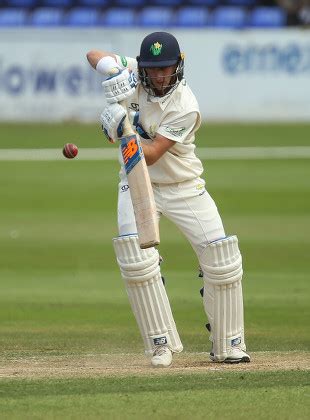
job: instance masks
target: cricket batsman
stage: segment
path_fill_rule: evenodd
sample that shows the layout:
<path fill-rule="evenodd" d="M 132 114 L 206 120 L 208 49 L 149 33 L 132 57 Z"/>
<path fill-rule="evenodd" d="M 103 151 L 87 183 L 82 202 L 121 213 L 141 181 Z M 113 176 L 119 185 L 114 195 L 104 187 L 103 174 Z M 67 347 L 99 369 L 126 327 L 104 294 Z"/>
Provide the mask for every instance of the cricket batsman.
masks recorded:
<path fill-rule="evenodd" d="M 145 37 L 142 42 L 139 55 L 135 58 L 120 56 L 113 53 L 95 50 L 88 51 L 87 58 L 92 67 L 104 76 L 103 86 L 108 105 L 103 111 L 100 118 L 103 130 L 109 140 L 113 143 L 122 137 L 123 122 L 128 113 L 136 131 L 140 136 L 155 199 L 158 218 L 165 216 L 181 230 L 196 253 L 203 276 L 203 305 L 209 321 L 211 348 L 210 357 L 212 361 L 230 363 L 249 362 L 250 358 L 245 349 L 242 285 L 242 262 L 237 236 L 227 236 L 215 202 L 206 189 L 205 182 L 202 178 L 203 167 L 195 152 L 195 134 L 202 122 L 198 104 L 184 77 L 184 56 L 175 37 L 168 32 L 154 32 Z M 167 367 L 171 365 L 173 354 L 181 352 L 183 348 L 176 326 L 161 274 L 158 251 L 154 247 L 142 250 L 139 246 L 135 218 L 125 170 L 121 165 L 118 201 L 118 237 L 113 239 L 117 261 L 124 281 L 131 306 L 143 339 L 146 355 L 150 356 L 152 367 Z M 119 103 L 126 104 L 127 112 Z"/>

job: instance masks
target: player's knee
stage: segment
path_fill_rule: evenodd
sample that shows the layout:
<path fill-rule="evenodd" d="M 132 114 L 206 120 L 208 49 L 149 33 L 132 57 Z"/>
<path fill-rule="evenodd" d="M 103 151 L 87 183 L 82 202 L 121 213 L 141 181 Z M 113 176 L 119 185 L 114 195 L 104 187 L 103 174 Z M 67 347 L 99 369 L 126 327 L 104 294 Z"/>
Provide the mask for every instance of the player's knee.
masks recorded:
<path fill-rule="evenodd" d="M 243 274 L 242 267 L 242 259 L 238 244 L 237 236 L 230 236 L 219 240 L 209 243 L 200 257 L 200 265 L 202 269 L 205 281 L 210 283 L 225 284 L 233 283 L 241 279 Z"/>
<path fill-rule="evenodd" d="M 159 256 L 158 251 L 154 248 L 142 249 L 140 248 L 137 235 L 130 235 L 119 237 L 113 239 L 114 248 L 123 279 L 129 282 L 145 282 L 153 278 L 160 273 L 159 260 Z"/>

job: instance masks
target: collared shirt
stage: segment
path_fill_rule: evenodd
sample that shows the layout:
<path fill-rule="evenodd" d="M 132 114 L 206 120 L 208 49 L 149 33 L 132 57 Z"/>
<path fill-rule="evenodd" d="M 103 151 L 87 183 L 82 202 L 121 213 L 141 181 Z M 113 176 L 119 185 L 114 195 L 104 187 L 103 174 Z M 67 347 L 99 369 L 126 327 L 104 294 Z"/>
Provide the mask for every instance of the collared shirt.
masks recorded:
<path fill-rule="evenodd" d="M 139 123 L 151 139 L 146 139 L 140 138 L 142 142 L 148 143 L 152 142 L 157 133 L 175 142 L 175 144 L 156 162 L 148 167 L 151 181 L 155 183 L 169 184 L 186 181 L 199 177 L 203 171 L 202 163 L 197 157 L 195 153 L 195 133 L 200 126 L 201 120 L 198 103 L 194 95 L 184 79 L 183 79 L 175 90 L 162 97 L 158 97 L 150 96 L 139 82 L 135 94 L 128 99 L 127 106 L 129 110 L 139 111 Z M 133 58 L 117 56 L 118 64 L 124 68 L 129 66 L 137 75 L 137 61 Z"/>

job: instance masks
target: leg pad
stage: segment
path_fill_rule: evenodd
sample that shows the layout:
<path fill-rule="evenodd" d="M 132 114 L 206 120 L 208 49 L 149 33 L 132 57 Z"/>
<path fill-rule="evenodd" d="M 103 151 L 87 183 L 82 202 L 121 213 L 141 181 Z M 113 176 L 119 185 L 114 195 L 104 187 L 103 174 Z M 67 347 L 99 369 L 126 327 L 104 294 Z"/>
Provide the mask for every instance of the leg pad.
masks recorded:
<path fill-rule="evenodd" d="M 173 352 L 178 352 L 182 351 L 183 347 L 177 331 L 164 285 L 161 277 L 158 252 L 155 248 L 141 249 L 136 235 L 130 235 L 113 239 L 114 248 L 122 276 L 125 282 L 127 292 L 131 306 L 137 322 L 144 342 L 146 354 L 152 355 L 157 347 L 165 345 L 169 347 Z"/>
<path fill-rule="evenodd" d="M 242 287 L 241 283 L 242 279 L 242 260 L 238 245 L 238 240 L 236 236 L 231 236 L 208 244 L 199 259 L 200 264 L 204 274 L 204 292 L 203 297 L 204 305 L 211 327 L 211 340 L 213 344 L 214 361 L 223 361 L 231 356 L 234 351 L 238 349 L 245 351 L 244 334 L 243 303 Z"/>

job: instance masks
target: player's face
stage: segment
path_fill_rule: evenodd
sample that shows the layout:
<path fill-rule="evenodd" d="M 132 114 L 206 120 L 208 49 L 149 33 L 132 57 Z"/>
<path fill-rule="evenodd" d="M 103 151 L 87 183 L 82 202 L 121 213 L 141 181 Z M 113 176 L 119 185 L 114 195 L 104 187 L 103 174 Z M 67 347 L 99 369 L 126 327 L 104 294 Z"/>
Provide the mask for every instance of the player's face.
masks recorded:
<path fill-rule="evenodd" d="M 161 67 L 147 68 L 145 69 L 149 80 L 155 92 L 160 96 L 164 95 L 170 88 L 172 83 L 175 79 L 175 74 L 177 66 L 173 65 L 168 67 Z"/>

